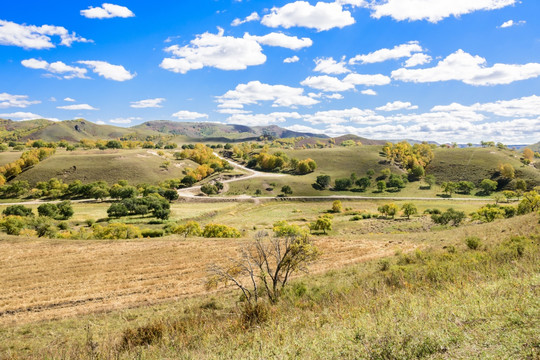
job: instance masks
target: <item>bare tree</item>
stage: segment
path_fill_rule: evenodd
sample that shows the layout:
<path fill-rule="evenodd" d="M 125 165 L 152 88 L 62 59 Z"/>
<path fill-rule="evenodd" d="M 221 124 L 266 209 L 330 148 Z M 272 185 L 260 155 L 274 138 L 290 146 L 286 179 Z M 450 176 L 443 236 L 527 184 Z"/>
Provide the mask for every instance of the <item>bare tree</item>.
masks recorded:
<path fill-rule="evenodd" d="M 308 234 L 298 227 L 282 223 L 282 226 L 287 226 L 289 231 L 275 231 L 283 236 L 269 236 L 267 232 L 259 232 L 255 235 L 254 240 L 241 249 L 239 258 L 230 260 L 230 265 L 226 267 L 212 265 L 210 269 L 211 276 L 207 284 L 210 287 L 216 287 L 220 282 L 231 283 L 240 289 L 249 303 L 259 301 L 262 292 L 273 303 L 277 302 L 283 289 L 292 275 L 297 272 L 307 271 L 307 265 L 314 261 L 319 255 L 319 251 L 310 240 Z"/>

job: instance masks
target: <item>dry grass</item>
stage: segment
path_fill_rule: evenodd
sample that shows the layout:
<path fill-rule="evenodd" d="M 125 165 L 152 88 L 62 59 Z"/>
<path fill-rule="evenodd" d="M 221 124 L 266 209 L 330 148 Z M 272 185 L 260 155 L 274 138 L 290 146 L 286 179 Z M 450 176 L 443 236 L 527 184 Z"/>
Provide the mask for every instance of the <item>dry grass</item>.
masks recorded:
<path fill-rule="evenodd" d="M 162 240 L 116 241 L 64 241 L 21 239 L 4 235 L 0 241 L 0 270 L 2 274 L 0 281 L 0 324 L 21 324 L 41 320 L 77 316 L 83 314 L 115 310 L 170 301 L 183 297 L 206 294 L 204 286 L 207 265 L 221 262 L 236 254 L 236 250 L 249 239 L 227 240 L 169 237 Z M 470 225 L 448 230 L 428 233 L 383 234 L 353 235 L 348 233 L 316 237 L 315 240 L 323 252 L 323 256 L 311 269 L 314 274 L 375 258 L 391 255 L 398 250 L 405 252 L 416 248 L 440 244 L 451 244 L 467 236 L 475 235 L 485 239 L 500 236 L 501 232 L 515 235 L 528 234 L 534 231 L 536 224 L 524 221 L 522 216 L 512 219 L 485 225 Z"/>

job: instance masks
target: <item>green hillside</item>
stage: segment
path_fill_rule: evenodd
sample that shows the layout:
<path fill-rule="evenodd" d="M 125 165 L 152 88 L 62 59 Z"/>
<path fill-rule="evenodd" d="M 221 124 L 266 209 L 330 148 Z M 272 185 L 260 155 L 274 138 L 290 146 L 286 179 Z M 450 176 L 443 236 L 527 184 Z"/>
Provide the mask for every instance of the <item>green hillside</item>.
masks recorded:
<path fill-rule="evenodd" d="M 197 165 L 188 160 L 179 162 L 173 160 L 169 157 L 165 158 L 159 156 L 155 153 L 144 150 L 95 150 L 67 152 L 59 149 L 56 154 L 19 175 L 15 180 L 27 180 L 32 186 L 41 181 L 45 181 L 51 178 L 62 179 L 66 184 L 75 180 L 80 180 L 85 183 L 103 180 L 111 184 L 119 180 L 128 180 L 131 184 L 146 183 L 156 184 L 167 179 L 184 177 L 182 171 L 187 166 L 196 167 Z M 170 165 L 167 170 L 160 166 L 166 161 L 170 161 Z"/>
<path fill-rule="evenodd" d="M 537 142 L 537 143 L 527 146 L 527 147 L 536 152 L 540 152 L 540 142 Z"/>
<path fill-rule="evenodd" d="M 414 182 L 398 193 L 379 193 L 375 191 L 376 178 L 381 175 L 382 169 L 389 168 L 396 174 L 406 173 L 397 166 L 388 164 L 385 157 L 380 155 L 381 146 L 374 145 L 356 147 L 340 147 L 317 149 L 278 150 L 284 152 L 291 158 L 303 159 L 310 158 L 316 161 L 317 169 L 312 173 L 305 175 L 287 175 L 268 178 L 254 178 L 230 184 L 229 194 L 236 195 L 247 193 L 254 195 L 259 189 L 264 196 L 274 196 L 279 194 L 282 186 L 289 185 L 296 196 L 353 195 L 372 196 L 400 196 L 433 197 L 442 192 L 438 185 L 429 190 L 424 188 L 422 182 Z M 477 185 L 485 178 L 497 180 L 499 176 L 497 168 L 499 164 L 509 163 L 516 169 L 516 178 L 525 179 L 530 188 L 540 185 L 540 170 L 532 166 L 525 166 L 519 160 L 519 153 L 510 151 L 504 151 L 491 148 L 470 148 L 464 149 L 436 148 L 434 161 L 426 168 L 426 173 L 434 175 L 439 185 L 446 181 L 471 181 Z M 348 191 L 337 192 L 329 190 L 317 190 L 312 186 L 318 175 L 331 175 L 332 185 L 337 178 L 349 177 L 353 172 L 359 177 L 364 177 L 369 169 L 375 170 L 375 175 L 372 181 L 372 187 L 365 192 L 359 193 Z M 514 188 L 515 180 L 506 184 L 506 188 Z"/>

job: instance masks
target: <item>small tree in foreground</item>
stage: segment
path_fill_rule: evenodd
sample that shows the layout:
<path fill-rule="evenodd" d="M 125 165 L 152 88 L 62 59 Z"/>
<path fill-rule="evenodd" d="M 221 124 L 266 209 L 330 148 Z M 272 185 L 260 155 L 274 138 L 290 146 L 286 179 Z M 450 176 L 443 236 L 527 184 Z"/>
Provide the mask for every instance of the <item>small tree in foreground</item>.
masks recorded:
<path fill-rule="evenodd" d="M 308 234 L 296 225 L 296 231 L 292 235 L 280 236 L 271 236 L 266 232 L 258 232 L 253 241 L 240 250 L 240 256 L 236 259 L 231 259 L 228 267 L 213 265 L 209 268 L 211 276 L 206 285 L 210 288 L 215 287 L 220 283 L 232 284 L 241 290 L 245 299 L 252 306 L 259 301 L 261 296 L 266 296 L 270 302 L 276 303 L 288 281 L 295 272 L 307 271 L 307 266 L 319 257 L 319 250 L 310 240 Z"/>

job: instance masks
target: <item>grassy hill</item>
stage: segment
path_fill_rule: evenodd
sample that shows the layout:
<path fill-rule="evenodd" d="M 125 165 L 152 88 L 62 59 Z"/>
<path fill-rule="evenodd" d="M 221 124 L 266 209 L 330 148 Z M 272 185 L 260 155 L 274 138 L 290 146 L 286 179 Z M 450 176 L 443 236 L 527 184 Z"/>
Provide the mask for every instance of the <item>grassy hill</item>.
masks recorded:
<path fill-rule="evenodd" d="M 59 149 L 56 154 L 19 175 L 15 180 L 27 180 L 32 186 L 41 181 L 45 181 L 51 178 L 61 179 L 66 183 L 76 180 L 80 180 L 85 183 L 103 180 L 111 184 L 119 180 L 128 180 L 131 184 L 148 183 L 155 184 L 168 179 L 184 177 L 182 171 L 187 166 L 196 167 L 197 165 L 188 160 L 179 162 L 171 159 L 170 154 L 166 157 L 160 157 L 156 153 L 145 150 L 95 150 L 67 152 Z M 167 170 L 160 166 L 166 161 L 171 161 L 170 165 Z"/>
<path fill-rule="evenodd" d="M 262 126 L 251 127 L 243 125 L 224 124 L 205 122 L 181 122 L 161 120 L 157 120 L 143 123 L 132 128 L 138 130 L 145 129 L 165 134 L 182 135 L 192 139 L 213 139 L 220 140 L 251 139 L 255 139 L 263 135 L 269 135 L 274 137 L 283 138 L 305 136 L 309 137 L 317 135 L 309 133 L 303 133 L 291 131 L 274 125 L 261 127 Z"/>
<path fill-rule="evenodd" d="M 432 190 L 421 189 L 422 183 L 418 182 L 410 183 L 405 189 L 398 193 L 376 193 L 374 187 L 376 180 L 372 180 L 373 187 L 364 193 L 355 193 L 350 191 L 338 192 L 327 190 L 322 191 L 314 189 L 312 185 L 318 175 L 330 175 L 333 182 L 336 178 L 349 177 L 353 172 L 359 177 L 365 176 L 367 171 L 371 169 L 375 170 L 375 178 L 380 175 L 383 168 L 390 168 L 393 173 L 400 174 L 406 173 L 396 166 L 386 163 L 385 158 L 380 155 L 381 146 L 372 145 L 356 147 L 337 147 L 333 148 L 284 150 L 289 157 L 300 159 L 313 158 L 316 162 L 318 167 L 314 172 L 306 175 L 290 175 L 267 178 L 254 178 L 230 184 L 229 194 L 239 195 L 245 193 L 253 195 L 258 189 L 266 196 L 278 195 L 282 186 L 287 185 L 291 186 L 294 195 L 304 196 L 344 195 L 433 197 L 442 192 L 437 185 Z M 510 163 L 516 169 L 516 177 L 526 180 L 530 187 L 540 185 L 540 170 L 533 167 L 523 165 L 519 160 L 519 153 L 494 149 L 480 148 L 457 149 L 445 148 L 436 148 L 434 161 L 427 167 L 426 172 L 435 176 L 438 184 L 447 181 L 458 181 L 463 180 L 472 181 L 477 185 L 485 178 L 498 180 L 498 164 Z M 506 185 L 513 188 L 514 181 Z"/>
<path fill-rule="evenodd" d="M 537 142 L 537 143 L 527 146 L 525 146 L 536 152 L 540 152 L 540 142 Z"/>

